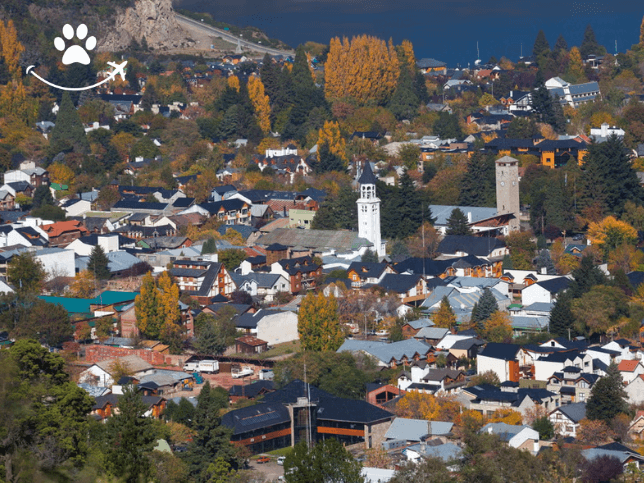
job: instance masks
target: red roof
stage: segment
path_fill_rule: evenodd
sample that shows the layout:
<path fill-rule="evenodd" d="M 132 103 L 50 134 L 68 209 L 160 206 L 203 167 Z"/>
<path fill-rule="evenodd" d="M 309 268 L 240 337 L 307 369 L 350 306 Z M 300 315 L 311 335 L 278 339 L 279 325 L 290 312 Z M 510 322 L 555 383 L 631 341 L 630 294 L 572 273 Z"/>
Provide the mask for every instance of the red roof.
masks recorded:
<path fill-rule="evenodd" d="M 66 232 L 70 232 L 81 231 L 82 234 L 89 234 L 89 231 L 83 226 L 81 221 L 75 220 L 65 221 L 57 222 L 52 224 L 44 225 L 43 224 L 41 228 L 47 233 L 49 237 L 57 237 Z"/>
<path fill-rule="evenodd" d="M 618 366 L 619 371 L 624 372 L 632 372 L 636 369 L 639 364 L 639 360 L 622 360 Z"/>

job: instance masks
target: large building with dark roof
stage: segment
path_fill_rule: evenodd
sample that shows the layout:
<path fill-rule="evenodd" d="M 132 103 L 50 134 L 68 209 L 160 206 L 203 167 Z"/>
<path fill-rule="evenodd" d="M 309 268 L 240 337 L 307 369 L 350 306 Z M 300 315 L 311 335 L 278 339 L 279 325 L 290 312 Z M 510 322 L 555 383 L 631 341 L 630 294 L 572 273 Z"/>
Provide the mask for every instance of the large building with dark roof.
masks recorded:
<path fill-rule="evenodd" d="M 328 438 L 334 438 L 344 444 L 364 444 L 366 448 L 379 447 L 394 417 L 392 413 L 364 401 L 340 398 L 296 379 L 280 390 L 266 394 L 262 403 L 249 407 L 231 411 L 223 416 L 221 424 L 233 430 L 231 440 L 233 444 L 245 446 L 254 454 L 291 446 L 308 439 L 312 441 L 322 441 Z"/>

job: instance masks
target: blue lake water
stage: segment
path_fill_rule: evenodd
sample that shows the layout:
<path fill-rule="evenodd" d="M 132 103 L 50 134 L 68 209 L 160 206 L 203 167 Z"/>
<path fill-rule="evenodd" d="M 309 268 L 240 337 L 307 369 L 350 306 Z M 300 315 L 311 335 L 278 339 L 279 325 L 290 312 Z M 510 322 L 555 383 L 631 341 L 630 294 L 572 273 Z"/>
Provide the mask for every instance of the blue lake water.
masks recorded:
<path fill-rule="evenodd" d="M 524 55 L 530 55 L 538 30 L 543 29 L 552 47 L 561 32 L 570 46 L 581 44 L 586 25 L 591 24 L 600 44 L 604 45 L 610 53 L 614 53 L 616 40 L 618 51 L 623 52 L 639 40 L 639 29 L 644 13 L 644 2 L 628 0 L 601 2 L 502 0 L 491 2 L 472 0 L 431 1 L 401 0 L 396 2 L 377 0 L 327 0 L 319 1 L 297 0 L 178 0 L 176 6 L 211 13 L 215 19 L 242 26 L 251 25 L 261 28 L 270 36 L 281 39 L 293 47 L 308 40 L 327 44 L 332 36 L 349 36 L 365 33 L 387 39 L 391 37 L 398 44 L 404 39 L 412 40 L 417 57 L 432 57 L 448 63 L 452 68 L 459 64 L 464 67 L 476 60 L 478 41 L 481 60 L 486 61 L 492 56 L 518 59 L 522 50 Z"/>

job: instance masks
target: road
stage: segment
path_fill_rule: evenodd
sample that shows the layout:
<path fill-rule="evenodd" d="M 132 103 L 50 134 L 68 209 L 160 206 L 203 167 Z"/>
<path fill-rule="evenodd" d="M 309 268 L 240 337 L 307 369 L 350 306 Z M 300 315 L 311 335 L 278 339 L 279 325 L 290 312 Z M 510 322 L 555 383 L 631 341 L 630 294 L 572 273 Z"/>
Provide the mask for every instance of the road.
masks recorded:
<path fill-rule="evenodd" d="M 262 53 L 268 53 L 271 55 L 284 55 L 286 56 L 295 54 L 291 51 L 285 51 L 268 47 L 261 46 L 256 43 L 247 41 L 224 30 L 213 27 L 205 23 L 197 21 L 179 14 L 175 12 L 175 16 L 178 22 L 181 23 L 187 24 L 192 28 L 196 28 L 209 34 L 210 35 L 219 37 L 236 45 L 239 42 L 242 48 Z"/>

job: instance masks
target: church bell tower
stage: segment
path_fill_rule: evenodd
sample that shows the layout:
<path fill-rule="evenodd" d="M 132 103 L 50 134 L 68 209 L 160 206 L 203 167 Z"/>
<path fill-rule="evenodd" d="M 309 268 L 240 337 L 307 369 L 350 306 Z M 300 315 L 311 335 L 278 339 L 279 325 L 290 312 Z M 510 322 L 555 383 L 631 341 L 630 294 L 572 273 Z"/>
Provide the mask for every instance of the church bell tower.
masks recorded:
<path fill-rule="evenodd" d="M 358 180 L 360 191 L 360 198 L 357 200 L 358 212 L 359 237 L 364 238 L 373 243 L 373 248 L 379 257 L 385 256 L 385 243 L 381 241 L 380 224 L 380 200 L 376 195 L 376 178 L 373 173 L 369 161 L 365 161 L 364 168 Z"/>

